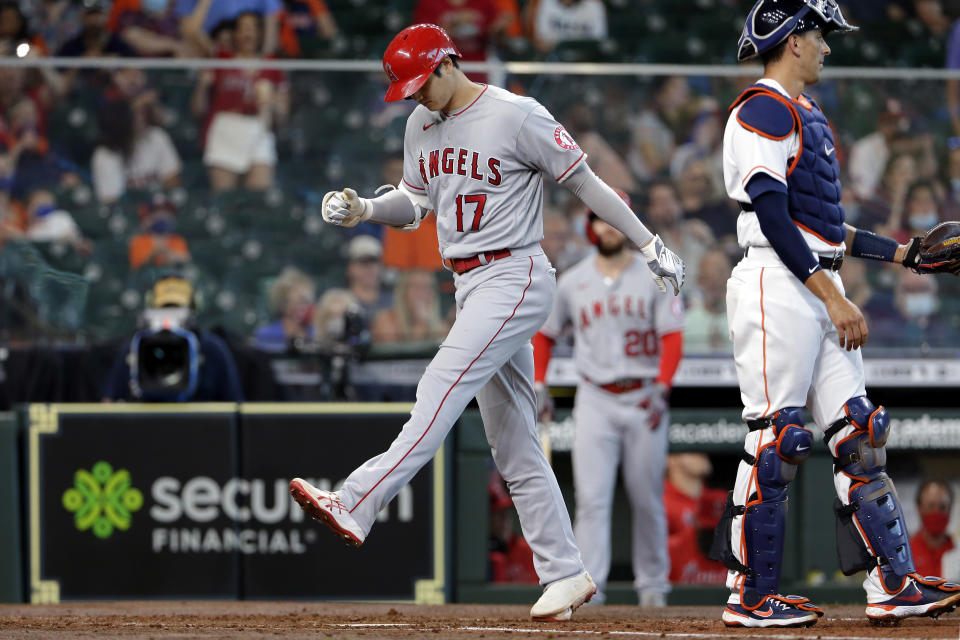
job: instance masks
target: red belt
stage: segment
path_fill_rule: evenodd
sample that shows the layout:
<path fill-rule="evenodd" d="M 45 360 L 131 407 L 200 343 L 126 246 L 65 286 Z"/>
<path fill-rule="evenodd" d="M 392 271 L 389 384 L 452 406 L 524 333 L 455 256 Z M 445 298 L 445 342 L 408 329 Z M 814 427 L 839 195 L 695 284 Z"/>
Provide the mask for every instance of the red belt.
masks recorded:
<path fill-rule="evenodd" d="M 647 384 L 647 381 L 643 379 L 624 379 L 601 385 L 587 379 L 587 381 L 608 392 L 618 394 L 642 388 Z"/>
<path fill-rule="evenodd" d="M 503 249 L 491 251 L 483 252 L 467 258 L 451 258 L 444 261 L 457 274 L 461 275 L 477 267 L 488 264 L 496 260 L 510 256 L 512 252 L 508 249 Z"/>

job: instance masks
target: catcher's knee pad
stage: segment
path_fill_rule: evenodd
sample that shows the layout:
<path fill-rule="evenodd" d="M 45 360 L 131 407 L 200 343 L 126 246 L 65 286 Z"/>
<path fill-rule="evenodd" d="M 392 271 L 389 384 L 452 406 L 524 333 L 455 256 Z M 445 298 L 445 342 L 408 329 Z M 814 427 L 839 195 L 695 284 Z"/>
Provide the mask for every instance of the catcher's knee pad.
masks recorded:
<path fill-rule="evenodd" d="M 755 468 L 756 490 L 748 496 L 745 505 L 734 505 L 732 491 L 717 531 L 711 556 L 723 562 L 729 568 L 745 575 L 744 589 L 767 594 L 778 594 L 782 559 L 787 506 L 787 486 L 795 478 L 797 466 L 809 456 L 812 444 L 812 433 L 803 427 L 803 407 L 788 407 L 777 412 L 773 418 L 750 421 L 748 425 L 752 431 L 762 430 L 761 446 L 756 456 L 745 452 L 742 460 Z M 742 540 L 732 540 L 732 523 L 735 516 L 742 516 L 741 524 Z M 736 559 L 733 548 L 734 543 L 740 547 L 743 563 Z"/>
<path fill-rule="evenodd" d="M 883 406 L 876 408 L 864 395 L 850 399 L 845 405 L 846 416 L 827 428 L 824 438 L 828 446 L 834 437 L 841 438 L 835 443 L 834 474 L 845 474 L 849 482 L 846 499 L 842 496 L 835 500 L 834 507 L 837 517 L 837 540 L 841 569 L 847 575 L 879 565 L 886 584 L 891 585 L 915 570 L 906 527 L 897 493 L 892 481 L 886 473 L 886 454 L 885 445 L 889 431 L 889 417 Z"/>

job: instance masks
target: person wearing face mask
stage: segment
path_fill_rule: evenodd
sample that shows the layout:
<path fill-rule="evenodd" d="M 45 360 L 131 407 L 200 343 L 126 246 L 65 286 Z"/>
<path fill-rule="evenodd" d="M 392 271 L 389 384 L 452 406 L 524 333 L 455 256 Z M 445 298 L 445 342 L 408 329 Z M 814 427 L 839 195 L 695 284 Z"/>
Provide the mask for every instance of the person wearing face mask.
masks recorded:
<path fill-rule="evenodd" d="M 937 185 L 930 181 L 919 181 L 914 183 L 908 188 L 904 207 L 905 211 L 902 228 L 891 233 L 892 237 L 900 242 L 907 242 L 912 236 L 923 235 L 940 221 L 940 200 Z"/>
<path fill-rule="evenodd" d="M 953 347 L 957 342 L 957 331 L 937 313 L 940 305 L 937 280 L 917 274 L 911 271 L 902 271 L 899 276 L 894 293 L 895 313 L 876 319 L 873 330 L 878 339 L 891 346 L 919 348 L 923 349 Z"/>
<path fill-rule="evenodd" d="M 34 242 L 40 242 L 61 243 L 70 245 L 82 253 L 89 254 L 91 247 L 90 241 L 83 237 L 82 233 L 70 213 L 58 206 L 52 193 L 45 189 L 36 189 L 30 193 L 26 201 L 26 208 L 28 224 L 25 234 L 25 238 Z"/>
<path fill-rule="evenodd" d="M 957 563 L 951 561 L 950 557 L 958 554 L 953 553 L 959 546 L 948 528 L 953 502 L 953 489 L 946 480 L 937 478 L 925 480 L 919 487 L 916 496 L 916 504 L 921 523 L 920 528 L 910 539 L 918 572 L 923 575 L 942 575 L 955 579 L 957 575 L 943 572 L 949 565 Z"/>
<path fill-rule="evenodd" d="M 129 247 L 129 257 L 131 270 L 136 270 L 144 266 L 167 266 L 189 262 L 190 255 L 186 239 L 181 235 L 174 233 L 176 220 L 176 209 L 172 202 L 159 193 L 151 203 L 141 203 L 139 210 L 141 232 L 131 239 Z"/>

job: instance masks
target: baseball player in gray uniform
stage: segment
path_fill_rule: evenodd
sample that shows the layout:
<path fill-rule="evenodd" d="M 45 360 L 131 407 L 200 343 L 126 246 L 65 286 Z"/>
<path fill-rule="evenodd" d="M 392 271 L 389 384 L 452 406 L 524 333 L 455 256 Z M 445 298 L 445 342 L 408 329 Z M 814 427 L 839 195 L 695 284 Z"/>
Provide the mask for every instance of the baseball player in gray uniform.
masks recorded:
<path fill-rule="evenodd" d="M 349 544 L 361 545 L 381 510 L 434 454 L 470 400 L 476 396 L 495 462 L 509 488 L 544 591 L 530 612 L 534 620 L 565 620 L 596 591 L 595 583 L 584 569 L 559 487 L 536 437 L 532 337 L 551 311 L 556 285 L 554 271 L 541 249 L 543 176 L 562 184 L 641 247 L 648 269 L 664 291 L 668 283 L 676 295 L 683 282 L 683 263 L 640 223 L 621 199 L 590 170 L 577 143 L 538 101 L 469 80 L 456 65 L 459 54 L 446 32 L 432 24 L 411 25 L 392 39 L 382 64 L 391 82 L 385 100 L 411 98 L 420 104 L 406 122 L 403 179 L 398 188 L 368 200 L 348 188 L 325 195 L 323 217 L 332 224 L 351 227 L 363 219 L 404 229 L 415 229 L 428 210 L 436 212 L 440 253 L 446 266 L 455 273 L 457 319 L 420 381 L 411 417 L 387 451 L 374 457 L 352 472 L 337 492 L 322 491 L 299 478 L 290 481 L 291 494 L 308 513 L 324 522 Z"/>
<path fill-rule="evenodd" d="M 619 463 L 632 511 L 632 551 L 634 582 L 641 606 L 664 606 L 669 586 L 669 561 L 666 519 L 662 496 L 668 441 L 667 395 L 681 358 L 684 311 L 681 298 L 661 296 L 653 282 L 643 276 L 647 268 L 640 256 L 630 248 L 624 235 L 590 211 L 587 217 L 587 236 L 598 250 L 559 277 L 557 294 L 551 314 L 533 341 L 535 353 L 535 378 L 538 398 L 545 398 L 544 381 L 553 343 L 568 324 L 574 328 L 574 361 L 580 378 L 574 404 L 575 431 L 572 456 L 576 503 L 574 531 L 585 566 L 599 588 L 592 602 L 603 603 L 611 559 L 611 516 Z M 628 195 L 618 192 L 629 206 Z"/>

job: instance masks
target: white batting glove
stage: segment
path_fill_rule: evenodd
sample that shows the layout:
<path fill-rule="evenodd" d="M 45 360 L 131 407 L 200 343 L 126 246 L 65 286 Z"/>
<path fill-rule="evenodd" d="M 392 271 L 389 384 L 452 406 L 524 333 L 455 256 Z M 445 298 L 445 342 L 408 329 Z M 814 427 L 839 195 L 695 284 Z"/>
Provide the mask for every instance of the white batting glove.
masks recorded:
<path fill-rule="evenodd" d="M 669 404 L 668 397 L 669 391 L 666 386 L 661 383 L 656 383 L 655 388 L 647 398 L 637 405 L 643 409 L 648 411 L 648 426 L 651 431 L 657 430 L 661 425 L 664 416 L 669 409 Z"/>
<path fill-rule="evenodd" d="M 648 244 L 641 248 L 641 252 L 647 260 L 647 264 L 653 278 L 661 292 L 666 292 L 666 281 L 671 284 L 674 290 L 674 294 L 678 295 L 685 279 L 685 266 L 683 261 L 680 257 L 665 246 L 657 234 Z"/>
<path fill-rule="evenodd" d="M 325 221 L 336 226 L 349 227 L 355 226 L 360 222 L 369 219 L 372 213 L 373 206 L 370 201 L 357 195 L 356 191 L 350 188 L 346 188 L 342 191 L 331 191 L 325 194 L 322 203 L 322 216 Z"/>

